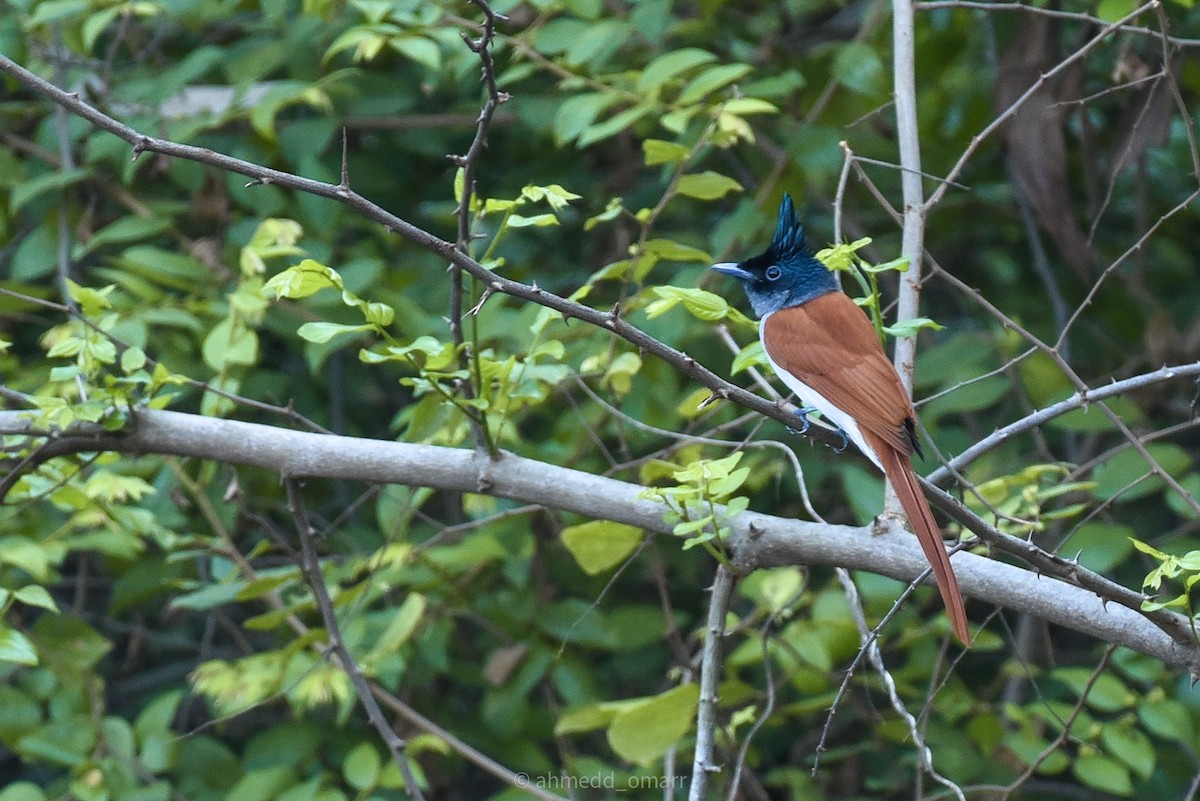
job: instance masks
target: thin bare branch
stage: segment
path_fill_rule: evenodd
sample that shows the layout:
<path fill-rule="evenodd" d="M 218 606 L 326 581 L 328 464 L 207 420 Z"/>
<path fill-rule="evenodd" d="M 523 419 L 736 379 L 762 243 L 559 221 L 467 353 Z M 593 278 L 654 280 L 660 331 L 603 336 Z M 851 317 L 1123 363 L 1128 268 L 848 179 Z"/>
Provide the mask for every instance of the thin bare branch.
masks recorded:
<path fill-rule="evenodd" d="M 734 572 L 724 562 L 718 564 L 711 592 L 701 666 L 700 688 L 692 779 L 688 801 L 704 801 L 708 798 L 707 789 L 710 775 L 720 771 L 720 767 L 714 763 L 717 697 L 717 691 L 722 663 L 722 642 L 725 635 L 725 621 L 735 580 Z"/>
<path fill-rule="evenodd" d="M 285 488 L 301 548 L 301 568 L 311 589 L 326 630 L 329 647 L 337 658 L 339 665 L 351 680 L 368 720 L 388 749 L 405 783 L 405 790 L 414 801 L 424 801 L 424 797 L 405 752 L 406 743 L 386 720 L 367 680 L 344 641 L 332 599 L 326 586 L 315 544 L 317 534 L 310 524 L 305 509 L 298 479 L 285 475 Z"/>

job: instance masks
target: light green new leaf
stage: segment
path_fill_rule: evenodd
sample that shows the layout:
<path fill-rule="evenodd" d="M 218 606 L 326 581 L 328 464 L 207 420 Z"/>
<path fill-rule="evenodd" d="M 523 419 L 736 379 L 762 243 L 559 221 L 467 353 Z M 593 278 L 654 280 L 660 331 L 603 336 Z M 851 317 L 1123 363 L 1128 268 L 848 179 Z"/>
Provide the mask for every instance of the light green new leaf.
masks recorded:
<path fill-rule="evenodd" d="M 653 239 L 646 242 L 643 249 L 644 253 L 652 254 L 662 260 L 687 263 L 692 262 L 710 264 L 713 260 L 710 254 L 703 250 L 676 242 L 668 239 Z"/>
<path fill-rule="evenodd" d="M 760 339 L 756 339 L 741 350 L 733 360 L 730 374 L 735 375 L 751 367 L 764 367 L 768 365 L 765 353 Z"/>
<path fill-rule="evenodd" d="M 655 166 L 661 164 L 676 164 L 681 163 L 687 158 L 691 151 L 688 147 L 672 142 L 655 139 L 645 139 L 642 144 L 646 166 Z"/>
<path fill-rule="evenodd" d="M 43 608 L 51 611 L 58 612 L 58 608 L 55 602 L 46 589 L 39 585 L 27 585 L 13 592 L 13 596 L 18 600 L 27 605 Z"/>
<path fill-rule="evenodd" d="M 0 623 L 0 661 L 14 663 L 27 666 L 38 665 L 38 658 L 35 648 L 27 637 L 20 632 L 10 627 L 6 624 Z"/>
<path fill-rule="evenodd" d="M 235 324 L 233 318 L 225 318 L 216 324 L 204 340 L 202 351 L 205 363 L 213 369 L 219 372 L 232 365 L 251 365 L 256 362 L 258 353 L 258 337 L 256 332 L 239 323 Z"/>
<path fill-rule="evenodd" d="M 596 575 L 614 567 L 628 557 L 643 540 L 643 531 L 636 527 L 605 520 L 597 520 L 565 528 L 561 534 L 563 543 L 583 571 L 589 575 Z"/>
<path fill-rule="evenodd" d="M 319 344 L 329 342 L 332 338 L 341 334 L 363 332 L 373 330 L 374 326 L 369 323 L 354 325 L 333 323 L 321 321 L 309 322 L 301 325 L 297 331 L 298 336 L 307 341 Z"/>
<path fill-rule="evenodd" d="M 336 271 L 312 259 L 306 259 L 301 262 L 277 274 L 267 281 L 263 288 L 264 293 L 273 293 L 276 298 L 302 299 L 311 296 L 321 289 L 326 288 L 343 289 L 343 281 Z"/>
<path fill-rule="evenodd" d="M 702 289 L 671 286 L 653 287 L 653 291 L 660 299 L 649 304 L 646 308 L 647 316 L 652 319 L 662 315 L 681 302 L 693 316 L 706 321 L 715 321 L 723 319 L 731 311 L 728 303 L 720 296 Z"/>
<path fill-rule="evenodd" d="M 731 178 L 712 171 L 706 171 L 701 173 L 685 175 L 680 178 L 676 189 L 680 194 L 702 200 L 716 200 L 731 192 L 739 192 L 744 189 L 738 182 Z"/>
<path fill-rule="evenodd" d="M 550 213 L 539 215 L 525 216 L 514 214 L 509 217 L 507 221 L 508 226 L 513 228 L 536 227 L 544 227 L 558 225 L 558 221 L 554 214 Z"/>
<path fill-rule="evenodd" d="M 741 116 L 777 113 L 779 108 L 767 101 L 750 97 L 742 97 L 729 100 L 722 107 L 725 112 Z"/>
<path fill-rule="evenodd" d="M 648 765 L 659 759 L 689 731 L 699 701 L 699 686 L 694 684 L 686 684 L 644 701 L 618 714 L 607 730 L 608 741 L 619 757 L 636 764 Z"/>

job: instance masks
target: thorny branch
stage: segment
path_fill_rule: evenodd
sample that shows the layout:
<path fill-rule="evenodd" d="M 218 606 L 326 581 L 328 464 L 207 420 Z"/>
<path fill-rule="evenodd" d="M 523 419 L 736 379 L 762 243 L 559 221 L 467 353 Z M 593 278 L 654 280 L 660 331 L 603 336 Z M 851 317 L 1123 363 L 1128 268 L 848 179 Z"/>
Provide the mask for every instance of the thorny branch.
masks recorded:
<path fill-rule="evenodd" d="M 692 779 L 688 801 L 706 801 L 709 776 L 721 770 L 714 762 L 716 715 L 718 702 L 717 691 L 721 669 L 725 621 L 735 580 L 734 572 L 723 563 L 719 563 L 712 587 L 703 648 L 700 678 L 700 687 Z"/>
<path fill-rule="evenodd" d="M 471 240 L 471 207 L 475 192 L 475 174 L 479 157 L 487 143 L 488 133 L 498 105 L 509 99 L 507 94 L 500 91 L 496 82 L 495 67 L 491 51 L 497 21 L 502 18 L 494 12 L 486 0 L 471 0 L 482 11 L 484 18 L 481 34 L 478 39 L 472 39 L 464 33 L 463 39 L 468 48 L 479 56 L 481 64 L 482 80 L 486 88 L 486 97 L 477 121 L 475 135 L 465 155 L 451 157 L 462 170 L 461 198 L 457 210 L 457 239 L 455 245 L 458 253 L 469 257 Z M 469 399 L 474 398 L 482 388 L 477 386 L 480 376 L 478 372 L 470 369 L 475 354 L 464 348 L 465 336 L 463 330 L 463 303 L 464 287 L 462 266 L 453 262 L 450 267 L 451 279 L 449 322 L 453 343 L 459 355 L 460 367 L 471 377 L 461 383 L 460 392 Z M 495 451 L 484 421 L 472 413 L 469 418 L 477 448 Z M 486 298 L 493 291 L 491 287 L 486 287 L 479 303 L 471 311 L 473 317 Z M 471 343 L 472 351 L 477 347 L 477 343 Z"/>
<path fill-rule="evenodd" d="M 298 480 L 286 476 L 284 482 L 290 507 L 301 548 L 301 569 L 311 589 L 325 627 L 329 646 L 337 658 L 340 667 L 349 676 L 369 721 L 387 747 L 404 780 L 405 789 L 414 801 L 424 801 L 424 797 L 405 752 L 406 743 L 384 717 L 370 685 L 344 641 L 332 599 L 326 586 L 315 544 L 317 533 L 312 527 L 305 510 Z"/>

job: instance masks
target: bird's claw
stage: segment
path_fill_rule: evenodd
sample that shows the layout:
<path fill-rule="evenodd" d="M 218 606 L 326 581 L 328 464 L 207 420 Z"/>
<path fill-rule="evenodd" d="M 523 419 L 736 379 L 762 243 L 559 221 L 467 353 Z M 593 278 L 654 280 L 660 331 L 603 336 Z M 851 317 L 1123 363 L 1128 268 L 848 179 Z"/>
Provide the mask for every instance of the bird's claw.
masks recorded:
<path fill-rule="evenodd" d="M 789 431 L 795 434 L 803 435 L 807 433 L 811 426 L 811 422 L 808 418 L 808 414 L 819 410 L 814 407 L 807 406 L 798 408 L 794 414 L 799 418 L 801 425 L 799 429 L 789 427 Z"/>
<path fill-rule="evenodd" d="M 840 427 L 837 427 L 836 432 L 841 438 L 841 445 L 833 450 L 837 454 L 841 454 L 846 450 L 849 444 L 849 438 L 845 430 Z"/>

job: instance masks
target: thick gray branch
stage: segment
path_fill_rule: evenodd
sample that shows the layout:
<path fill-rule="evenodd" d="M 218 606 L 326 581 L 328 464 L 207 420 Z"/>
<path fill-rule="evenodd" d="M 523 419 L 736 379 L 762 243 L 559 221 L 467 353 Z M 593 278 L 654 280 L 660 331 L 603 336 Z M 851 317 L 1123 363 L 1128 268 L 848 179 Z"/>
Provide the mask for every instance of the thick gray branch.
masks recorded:
<path fill-rule="evenodd" d="M 85 434 L 59 435 L 46 445 L 46 451 L 64 454 L 103 450 L 183 456 L 260 467 L 290 478 L 317 477 L 401 484 L 487 494 L 637 526 L 655 533 L 669 533 L 672 527 L 663 520 L 664 506 L 639 496 L 641 486 L 509 454 L 493 459 L 470 450 L 317 434 L 169 411 L 139 410 L 125 432 L 107 433 L 93 427 Z M 1181 646 L 1138 612 L 1103 600 L 1093 592 L 1011 565 L 969 553 L 957 553 L 952 560 L 965 595 L 1043 619 L 1146 654 L 1200 674 L 1200 649 Z M 746 512 L 735 521 L 729 546 L 739 570 L 792 564 L 839 565 L 911 582 L 928 567 L 914 537 L 903 535 L 873 535 L 870 529 L 827 525 Z M 32 434 L 29 412 L 0 411 L 0 434 Z"/>

